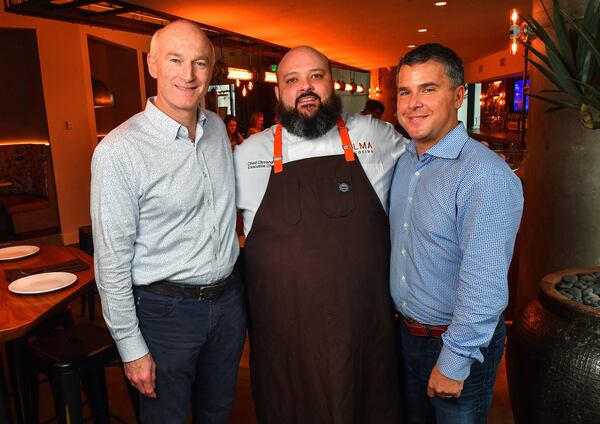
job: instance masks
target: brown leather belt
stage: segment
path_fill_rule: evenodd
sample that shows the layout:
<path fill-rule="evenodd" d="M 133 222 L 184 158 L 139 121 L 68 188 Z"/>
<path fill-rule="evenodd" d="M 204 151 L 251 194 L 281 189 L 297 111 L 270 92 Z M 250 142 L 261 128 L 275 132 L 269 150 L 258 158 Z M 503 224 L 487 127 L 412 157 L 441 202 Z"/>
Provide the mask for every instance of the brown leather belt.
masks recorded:
<path fill-rule="evenodd" d="M 194 285 L 178 284 L 166 281 L 159 281 L 143 286 L 135 286 L 138 288 L 156 294 L 174 297 L 182 297 L 186 299 L 211 300 L 218 297 L 228 288 L 232 285 L 234 278 L 232 273 L 227 277 L 215 283 L 207 285 Z"/>
<path fill-rule="evenodd" d="M 399 313 L 397 313 L 396 317 L 403 322 L 408 331 L 411 335 L 416 336 L 439 338 L 447 331 L 448 326 L 436 326 L 425 324 L 420 323 L 414 320 Z"/>

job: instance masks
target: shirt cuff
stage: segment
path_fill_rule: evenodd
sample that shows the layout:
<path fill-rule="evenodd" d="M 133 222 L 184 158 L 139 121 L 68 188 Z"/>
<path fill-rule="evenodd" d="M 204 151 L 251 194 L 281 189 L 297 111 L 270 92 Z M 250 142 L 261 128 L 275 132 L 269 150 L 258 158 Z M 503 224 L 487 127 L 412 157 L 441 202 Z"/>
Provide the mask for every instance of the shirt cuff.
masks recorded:
<path fill-rule="evenodd" d="M 122 362 L 130 362 L 140 358 L 147 354 L 149 350 L 141 333 L 138 328 L 137 334 L 135 336 L 124 339 L 117 342 L 117 348 Z"/>
<path fill-rule="evenodd" d="M 469 375 L 471 366 L 475 360 L 470 358 L 459 355 L 453 352 L 444 345 L 438 358 L 436 366 L 442 375 L 455 380 L 464 381 Z"/>

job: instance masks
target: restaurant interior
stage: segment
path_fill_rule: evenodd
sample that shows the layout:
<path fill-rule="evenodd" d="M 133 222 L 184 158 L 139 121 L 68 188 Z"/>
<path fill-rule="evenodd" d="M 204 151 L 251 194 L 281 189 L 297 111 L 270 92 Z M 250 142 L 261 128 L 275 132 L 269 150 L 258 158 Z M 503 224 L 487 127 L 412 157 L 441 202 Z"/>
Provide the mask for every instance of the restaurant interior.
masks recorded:
<path fill-rule="evenodd" d="M 68 287 L 50 295 L 18 295 L 0 286 L 0 334 L 4 343 L 0 422 L 47 422 L 58 415 L 48 381 L 51 373 L 41 371 L 39 395 L 29 393 L 18 368 L 25 366 L 22 356 L 26 349 L 42 352 L 49 347 L 36 343 L 35 337 L 56 324 L 56 312 L 68 305 L 79 326 L 88 322 L 103 323 L 94 289 L 90 224 L 90 161 L 95 147 L 108 132 L 145 107 L 147 97 L 156 95 L 156 83 L 147 70 L 146 61 L 152 33 L 174 19 L 185 18 L 202 24 L 214 46 L 219 63 L 203 106 L 223 116 L 230 114 L 237 116 L 239 129 L 245 133 L 252 112 L 262 112 L 266 129 L 274 119 L 276 63 L 291 46 L 312 45 L 328 56 L 344 112 L 360 113 L 368 99 L 376 99 L 386 105 L 382 119 L 396 125 L 395 110 L 396 99 L 395 76 L 398 59 L 417 45 L 435 41 L 452 47 L 465 61 L 466 99 L 458 115 L 472 137 L 488 145 L 506 160 L 524 184 L 527 211 L 530 179 L 541 182 L 548 171 L 538 162 L 536 170 L 529 170 L 538 141 L 546 121 L 545 106 L 525 94 L 544 77 L 527 66 L 522 44 L 513 55 L 510 48 L 510 13 L 515 8 L 521 16 L 541 16 L 541 0 L 486 1 L 482 0 L 415 1 L 407 0 L 383 0 L 375 4 L 334 0 L 329 2 L 241 1 L 233 2 L 196 2 L 189 0 L 96 1 L 92 0 L 5 0 L 0 15 L 0 238 L 0 247 L 26 245 L 42 249 L 30 257 L 0 262 L 4 269 L 36 267 L 40 273 L 53 263 L 68 260 L 66 269 L 77 273 L 79 287 Z M 547 260 L 530 258 L 532 232 L 524 233 L 523 226 L 534 220 L 525 215 L 509 275 L 510 301 L 505 314 L 509 327 L 520 309 L 536 295 L 539 278 L 557 267 L 598 265 L 598 255 Z M 106 368 L 110 422 L 136 422 L 135 413 L 119 365 Z M 246 349 L 242 359 L 232 423 L 254 423 Z M 496 424 L 514 422 L 504 364 L 498 378 L 489 422 Z M 113 363 L 118 359 L 108 340 L 102 360 Z M 580 8 L 587 1 L 561 0 L 566 8 Z M 96 412 L 87 392 L 83 415 Z M 35 309 L 37 315 L 23 317 L 23 308 Z M 546 230 L 552 232 L 559 223 L 551 218 Z M 521 280 L 533 281 L 518 294 Z M 599 138 L 587 133 L 580 139 Z M 560 119 L 571 119 L 564 111 Z"/>

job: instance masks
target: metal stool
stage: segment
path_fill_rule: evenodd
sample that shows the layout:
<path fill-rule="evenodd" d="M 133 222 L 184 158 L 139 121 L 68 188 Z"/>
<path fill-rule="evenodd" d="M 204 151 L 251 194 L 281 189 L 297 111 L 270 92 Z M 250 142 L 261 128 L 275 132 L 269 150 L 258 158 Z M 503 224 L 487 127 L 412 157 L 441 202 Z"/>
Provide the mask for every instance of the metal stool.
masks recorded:
<path fill-rule="evenodd" d="M 93 420 L 97 424 L 109 423 L 110 415 L 109 410 L 104 367 L 117 359 L 117 351 L 112 338 L 107 330 L 91 323 L 85 323 L 61 330 L 56 330 L 29 343 L 37 366 L 35 376 L 38 370 L 48 375 L 53 393 L 56 413 L 59 423 L 79 424 L 83 422 L 80 388 L 80 382 L 86 395 Z M 34 390 L 35 419 L 37 417 L 37 390 Z"/>

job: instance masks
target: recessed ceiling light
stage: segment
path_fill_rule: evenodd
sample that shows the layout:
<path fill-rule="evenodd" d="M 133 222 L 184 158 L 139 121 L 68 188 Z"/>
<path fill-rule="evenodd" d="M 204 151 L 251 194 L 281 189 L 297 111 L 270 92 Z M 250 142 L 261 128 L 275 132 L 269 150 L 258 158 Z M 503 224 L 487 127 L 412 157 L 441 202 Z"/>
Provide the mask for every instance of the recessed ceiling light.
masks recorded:
<path fill-rule="evenodd" d="M 417 47 L 413 44 L 407 46 L 408 48 L 412 48 Z"/>
<path fill-rule="evenodd" d="M 421 28 L 423 29 L 418 29 L 418 33 L 419 32 L 423 33 L 429 31 L 425 28 Z"/>
<path fill-rule="evenodd" d="M 447 5 L 447 2 L 443 1 L 439 1 L 441 2 L 435 2 L 434 5 L 437 6 L 443 6 Z"/>

